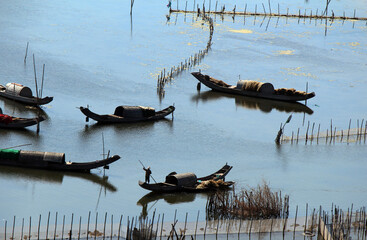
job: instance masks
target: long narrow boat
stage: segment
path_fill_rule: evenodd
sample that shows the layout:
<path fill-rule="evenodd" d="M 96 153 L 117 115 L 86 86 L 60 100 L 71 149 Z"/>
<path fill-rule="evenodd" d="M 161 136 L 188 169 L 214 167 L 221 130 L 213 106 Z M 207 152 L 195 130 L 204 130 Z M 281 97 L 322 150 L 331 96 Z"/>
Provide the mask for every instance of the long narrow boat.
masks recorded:
<path fill-rule="evenodd" d="M 0 149 L 0 165 L 15 166 L 13 167 L 31 168 L 49 170 L 61 171 L 78 172 L 90 172 L 91 169 L 102 167 L 105 167 L 121 158 L 117 155 L 112 156 L 105 159 L 88 162 L 66 162 L 64 153 L 43 152 L 35 151 L 27 151 L 11 149 Z"/>
<path fill-rule="evenodd" d="M 6 115 L 0 114 L 0 128 L 15 129 L 19 129 L 35 125 L 43 121 L 45 118 L 41 116 L 34 118 L 22 118 Z"/>
<path fill-rule="evenodd" d="M 301 91 L 296 91 L 295 89 L 291 89 L 283 88 L 275 89 L 271 83 L 263 83 L 255 81 L 245 80 L 239 80 L 236 86 L 228 84 L 220 80 L 215 79 L 207 75 L 203 75 L 202 73 L 198 72 L 192 72 L 191 74 L 206 86 L 210 88 L 215 91 L 245 96 L 256 97 L 268 99 L 281 101 L 294 102 L 306 100 L 311 98 L 315 96 L 315 92 L 308 93 Z"/>
<path fill-rule="evenodd" d="M 152 108 L 143 107 L 139 106 L 118 106 L 115 110 L 114 114 L 108 114 L 100 115 L 89 110 L 89 108 L 80 107 L 80 111 L 87 117 L 87 122 L 89 117 L 90 118 L 100 123 L 131 123 L 145 121 L 152 121 L 162 119 L 168 115 L 173 113 L 175 109 L 175 106 L 170 106 L 160 111 L 156 111 Z"/>
<path fill-rule="evenodd" d="M 50 103 L 53 99 L 53 97 L 48 97 L 41 98 L 33 96 L 32 93 L 31 89 L 27 87 L 20 84 L 14 83 L 9 83 L 5 85 L 7 86 L 0 85 L 0 96 L 6 98 L 23 103 L 28 105 L 37 106 L 46 104 Z"/>
<path fill-rule="evenodd" d="M 231 181 L 225 181 L 225 177 L 233 167 L 226 164 L 220 169 L 214 173 L 204 177 L 199 178 L 198 179 L 194 173 L 188 173 L 178 174 L 174 172 L 166 176 L 165 182 L 162 182 L 151 184 L 145 182 L 139 181 L 139 186 L 147 190 L 154 192 L 164 193 L 177 192 L 202 192 L 221 189 L 230 187 L 235 183 Z"/>

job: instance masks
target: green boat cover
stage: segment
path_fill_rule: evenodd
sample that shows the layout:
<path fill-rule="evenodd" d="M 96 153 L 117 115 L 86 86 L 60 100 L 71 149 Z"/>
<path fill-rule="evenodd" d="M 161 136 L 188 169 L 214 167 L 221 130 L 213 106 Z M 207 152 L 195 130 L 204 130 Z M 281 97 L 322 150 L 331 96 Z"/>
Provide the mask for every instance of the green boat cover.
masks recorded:
<path fill-rule="evenodd" d="M 0 149 L 0 159 L 8 159 L 17 160 L 20 152 L 20 150 L 10 149 Z"/>

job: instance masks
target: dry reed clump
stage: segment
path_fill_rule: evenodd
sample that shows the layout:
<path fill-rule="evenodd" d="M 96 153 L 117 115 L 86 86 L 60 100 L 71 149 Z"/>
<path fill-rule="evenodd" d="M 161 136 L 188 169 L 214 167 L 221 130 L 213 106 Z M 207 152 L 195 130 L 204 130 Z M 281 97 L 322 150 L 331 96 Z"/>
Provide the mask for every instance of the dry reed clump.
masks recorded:
<path fill-rule="evenodd" d="M 223 81 L 219 80 L 218 80 L 207 75 L 205 75 L 205 79 L 208 81 L 210 81 L 220 86 L 225 87 L 229 87 L 231 86 Z"/>
<path fill-rule="evenodd" d="M 286 195 L 283 200 L 280 192 L 272 192 L 265 181 L 262 185 L 258 185 L 257 188 L 243 189 L 237 194 L 233 188 L 232 191 L 218 192 L 208 197 L 206 208 L 207 216 L 209 220 L 216 219 L 234 218 L 247 219 L 260 219 L 278 217 L 288 217 L 289 209 L 289 196 Z"/>
<path fill-rule="evenodd" d="M 203 181 L 195 188 L 198 189 L 208 189 L 206 188 L 216 189 L 226 187 L 230 186 L 229 185 L 229 183 L 227 183 L 221 179 L 219 180 L 211 180 Z"/>
<path fill-rule="evenodd" d="M 276 89 L 275 88 L 274 93 L 278 95 L 297 96 L 303 96 L 307 95 L 307 93 L 303 91 L 298 91 L 293 88 L 278 88 L 280 89 Z"/>

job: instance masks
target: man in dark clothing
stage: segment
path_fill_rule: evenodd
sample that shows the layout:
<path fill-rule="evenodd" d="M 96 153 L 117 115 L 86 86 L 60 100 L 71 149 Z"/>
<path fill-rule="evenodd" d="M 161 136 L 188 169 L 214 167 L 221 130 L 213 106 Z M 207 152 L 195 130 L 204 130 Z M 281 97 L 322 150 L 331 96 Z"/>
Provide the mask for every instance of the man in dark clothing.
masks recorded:
<path fill-rule="evenodd" d="M 148 183 L 150 182 L 150 176 L 152 172 L 151 173 L 150 167 L 147 168 L 143 167 L 143 171 L 144 169 L 146 173 L 145 174 L 145 182 Z"/>

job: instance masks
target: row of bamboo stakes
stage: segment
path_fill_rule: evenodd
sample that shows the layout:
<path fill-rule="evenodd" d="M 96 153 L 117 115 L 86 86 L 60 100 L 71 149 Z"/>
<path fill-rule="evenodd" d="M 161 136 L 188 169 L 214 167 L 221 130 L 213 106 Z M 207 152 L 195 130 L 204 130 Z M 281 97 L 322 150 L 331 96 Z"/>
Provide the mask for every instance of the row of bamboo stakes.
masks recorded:
<path fill-rule="evenodd" d="M 204 1 L 202 10 L 196 5 L 195 0 L 194 1 L 193 11 L 187 10 L 187 0 L 185 10 L 179 10 L 179 5 L 177 0 L 177 9 L 171 9 L 170 7 L 170 12 L 193 13 L 200 13 L 200 11 L 207 14 L 235 15 L 256 16 L 280 17 L 301 18 L 310 18 L 340 20 L 358 20 L 367 21 L 367 17 L 356 17 L 356 9 L 354 9 L 354 13 L 352 17 L 346 16 L 345 11 L 343 11 L 343 16 L 336 16 L 333 10 L 331 10 L 331 15 L 328 15 L 328 8 L 331 0 L 327 0 L 326 6 L 324 10 L 316 10 L 313 15 L 312 9 L 309 14 L 306 14 L 306 10 L 302 15 L 300 8 L 297 14 L 293 14 L 289 13 L 289 9 L 288 7 L 286 13 L 281 13 L 279 3 L 278 4 L 277 12 L 274 12 L 271 7 L 271 2 L 268 0 L 268 12 L 263 2 L 262 5 L 262 12 L 258 10 L 257 4 L 255 4 L 254 12 L 247 11 L 247 3 L 245 3 L 244 11 L 236 11 L 236 6 L 235 4 L 233 10 L 229 11 L 225 11 L 226 7 L 225 4 L 217 10 L 218 5 L 218 1 L 216 1 L 215 10 L 211 12 L 211 0 L 209 0 L 209 10 L 205 12 L 205 1 Z"/>
<path fill-rule="evenodd" d="M 326 129 L 324 132 L 320 132 L 320 124 L 318 124 L 316 133 L 316 127 L 314 121 L 312 124 L 308 121 L 307 127 L 304 135 L 300 135 L 300 128 L 298 128 L 296 134 L 293 130 L 291 136 L 286 136 L 282 135 L 281 143 L 293 143 L 297 144 L 301 141 L 303 141 L 307 144 L 312 144 L 314 141 L 317 144 L 324 142 L 327 144 L 334 144 L 338 142 L 343 143 L 343 142 L 348 144 L 352 142 L 359 143 L 366 143 L 367 133 L 367 122 L 363 118 L 361 121 L 357 119 L 356 124 L 356 128 L 351 129 L 352 119 L 349 120 L 348 129 L 342 130 L 344 129 L 338 130 L 333 124 L 332 118 L 330 124 L 330 128 Z"/>
<path fill-rule="evenodd" d="M 199 52 L 191 56 L 183 62 L 179 62 L 181 63 L 177 66 L 172 66 L 169 70 L 163 69 L 158 76 L 157 83 L 157 92 L 160 98 L 160 99 L 164 97 L 165 93 L 165 84 L 172 81 L 173 78 L 178 76 L 178 75 L 184 71 L 189 69 L 201 63 L 202 59 L 206 56 L 212 44 L 212 37 L 214 32 L 214 28 L 213 19 L 204 14 L 202 14 L 202 20 L 208 24 L 209 26 L 209 38 L 207 42 L 207 44 L 204 50 L 199 50 Z M 198 12 L 198 16 L 201 15 Z"/>
<path fill-rule="evenodd" d="M 232 11 L 225 11 L 225 4 L 217 11 L 218 1 L 216 1 L 215 10 L 211 12 L 211 0 L 209 0 L 209 10 L 206 12 L 205 5 L 205 0 L 200 10 L 199 4 L 196 4 L 196 0 L 194 0 L 193 11 L 187 10 L 187 0 L 185 6 L 185 10 L 179 10 L 179 1 L 177 0 L 177 8 L 173 10 L 170 4 L 170 13 L 187 13 L 196 14 L 209 24 L 210 33 L 206 48 L 191 56 L 187 59 L 176 66 L 171 67 L 168 71 L 165 67 L 158 75 L 157 84 L 157 93 L 161 100 L 165 95 L 165 84 L 177 76 L 184 71 L 189 69 L 201 63 L 202 60 L 209 50 L 212 44 L 212 38 L 214 31 L 213 19 L 207 15 L 211 14 L 230 15 L 236 16 L 235 15 L 251 16 L 280 17 L 304 19 L 308 18 L 310 19 L 353 20 L 359 20 L 366 21 L 367 25 L 367 18 L 363 17 L 357 17 L 355 9 L 352 17 L 346 16 L 344 11 L 342 16 L 335 16 L 334 11 L 331 9 L 331 15 L 328 15 L 328 8 L 331 0 L 326 0 L 326 5 L 325 10 L 320 10 L 318 9 L 314 12 L 307 13 L 306 8 L 303 14 L 299 8 L 298 14 L 291 14 L 288 7 L 285 13 L 281 13 L 279 2 L 277 12 L 272 11 L 270 0 L 268 0 L 268 12 L 263 2 L 262 5 L 263 12 L 259 11 L 256 3 L 254 12 L 247 11 L 247 3 L 245 3 L 244 11 L 236 11 L 236 4 Z"/>
<path fill-rule="evenodd" d="M 367 208 L 363 207 L 353 213 L 353 203 L 350 209 L 348 208 L 347 212 L 342 211 L 339 207 L 332 206 L 331 212 L 331 216 L 323 211 L 321 217 L 323 221 L 323 225 L 319 225 L 319 232 L 323 239 L 329 240 L 330 239 L 348 239 L 367 240 L 367 218 L 366 209 Z"/>
<path fill-rule="evenodd" d="M 300 219 L 297 218 L 298 212 L 298 204 L 296 207 L 294 222 L 287 218 L 279 219 L 277 223 L 274 219 L 248 219 L 246 223 L 241 219 L 238 220 L 230 219 L 210 221 L 206 220 L 204 228 L 199 229 L 204 232 L 199 234 L 205 239 L 206 235 L 215 235 L 217 240 L 219 234 L 224 239 L 223 233 L 217 232 L 221 227 L 226 233 L 227 240 L 230 233 L 232 239 L 236 233 L 239 240 L 246 233 L 251 240 L 251 234 L 269 234 L 270 240 L 274 232 L 280 232 L 274 228 L 281 229 L 284 240 L 286 232 L 289 240 L 289 234 L 293 234 L 292 239 L 296 239 L 296 232 L 302 231 L 305 237 L 312 237 L 318 234 L 324 239 L 356 239 L 366 240 L 367 234 L 367 216 L 365 206 L 354 212 L 353 211 L 353 203 L 346 213 L 341 209 L 333 205 L 330 213 L 323 211 L 321 205 L 318 212 L 316 209 L 310 209 L 306 203 L 306 214 L 303 225 Z M 178 219 L 176 219 L 177 211 L 176 209 L 173 222 L 170 225 L 171 229 L 169 232 L 164 229 L 164 214 L 158 216 L 157 221 L 155 209 L 151 219 L 139 217 L 127 218 L 126 231 L 124 235 L 122 225 L 123 215 L 120 216 L 117 229 L 112 228 L 117 225 L 113 225 L 114 216 L 110 214 L 111 222 L 107 224 L 108 213 L 105 213 L 103 227 L 98 223 L 98 212 L 96 213 L 95 222 L 91 223 L 91 211 L 88 215 L 88 222 L 85 230 L 81 228 L 82 217 L 79 217 L 79 222 L 77 229 L 73 229 L 74 223 L 74 215 L 72 212 L 70 223 L 70 228 L 66 228 L 68 224 L 65 220 L 65 215 L 62 217 L 61 234 L 57 233 L 58 219 L 58 214 L 56 211 L 54 227 L 50 223 L 50 211 L 47 218 L 46 232 L 41 232 L 41 222 L 42 216 L 39 214 L 37 229 L 37 235 L 33 236 L 31 231 L 32 225 L 32 217 L 29 218 L 28 233 L 25 227 L 25 222 L 24 217 L 22 220 L 21 233 L 16 235 L 15 230 L 16 218 L 14 215 L 11 234 L 7 236 L 7 220 L 5 220 L 4 232 L 2 235 L 4 240 L 10 239 L 12 240 L 19 239 L 21 240 L 34 239 L 117 239 L 124 238 L 128 240 L 136 239 L 162 240 L 165 236 L 167 240 L 172 239 L 183 240 L 187 235 L 196 240 L 198 236 L 198 223 L 200 212 L 199 210 L 194 225 L 190 224 L 193 229 L 187 234 L 189 223 L 187 222 L 188 212 L 186 215 L 183 229 L 177 226 Z M 253 227 L 256 222 L 257 227 Z M 265 226 L 266 230 L 260 226 Z M 41 237 L 41 233 L 46 234 Z M 210 232 L 208 229 L 215 230 Z M 179 228 L 179 232 L 175 229 Z"/>

